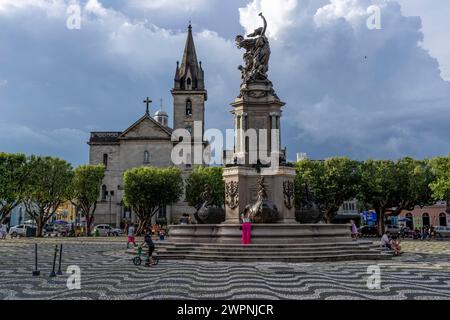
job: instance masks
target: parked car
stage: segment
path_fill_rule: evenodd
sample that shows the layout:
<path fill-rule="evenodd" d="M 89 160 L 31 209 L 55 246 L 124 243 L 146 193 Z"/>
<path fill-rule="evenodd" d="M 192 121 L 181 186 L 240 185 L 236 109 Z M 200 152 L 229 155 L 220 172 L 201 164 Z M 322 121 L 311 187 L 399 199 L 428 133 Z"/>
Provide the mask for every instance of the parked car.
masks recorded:
<path fill-rule="evenodd" d="M 362 226 L 359 230 L 359 236 L 361 237 L 374 236 L 378 236 L 378 231 L 376 227 L 374 226 Z"/>
<path fill-rule="evenodd" d="M 96 225 L 93 229 L 93 233 L 95 234 L 98 231 L 99 236 L 118 236 L 124 232 L 120 229 L 111 227 L 110 225 L 104 224 L 98 224 L 100 225 Z"/>
<path fill-rule="evenodd" d="M 385 227 L 385 231 L 391 232 L 390 233 L 395 235 L 400 234 L 401 229 L 400 228 L 399 226 L 395 225 L 386 225 Z"/>
<path fill-rule="evenodd" d="M 44 232 L 46 233 L 50 233 L 55 232 L 55 228 L 54 224 L 50 223 L 48 224 L 46 224 L 43 229 Z"/>
<path fill-rule="evenodd" d="M 442 226 L 438 226 L 434 228 L 435 235 L 440 238 L 443 237 L 450 237 L 450 227 Z"/>
<path fill-rule="evenodd" d="M 24 224 L 20 224 L 10 228 L 10 229 L 8 233 L 11 237 L 15 237 L 20 236 L 25 237 L 26 235 L 26 230 L 28 226 Z"/>

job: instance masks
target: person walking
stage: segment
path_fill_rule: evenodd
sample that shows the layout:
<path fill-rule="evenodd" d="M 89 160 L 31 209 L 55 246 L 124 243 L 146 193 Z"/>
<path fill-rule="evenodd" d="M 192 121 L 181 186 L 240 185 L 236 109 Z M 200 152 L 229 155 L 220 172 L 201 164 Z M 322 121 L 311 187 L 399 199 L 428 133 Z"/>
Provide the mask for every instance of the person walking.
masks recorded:
<path fill-rule="evenodd" d="M 4 229 L 3 228 L 3 224 L 1 224 L 0 227 L 0 239 L 3 239 L 1 240 L 5 239 L 4 236 L 5 232 L 3 231 Z"/>
<path fill-rule="evenodd" d="M 135 226 L 132 224 L 130 224 L 128 228 L 128 231 L 127 236 L 128 234 L 127 243 L 127 249 L 129 248 L 129 244 L 132 242 L 135 248 L 137 246 L 135 242 Z"/>
<path fill-rule="evenodd" d="M 251 221 L 249 215 L 250 211 L 247 207 L 242 215 L 242 227 L 241 225 L 242 231 L 242 237 L 241 242 L 243 245 L 247 245 L 251 243 Z"/>
<path fill-rule="evenodd" d="M 1 235 L 1 239 L 5 240 L 7 236 L 8 232 L 8 225 L 5 223 L 4 222 L 1 226 L 1 231 L 2 229 Z"/>
<path fill-rule="evenodd" d="M 358 237 L 358 229 L 356 225 L 354 220 L 350 220 L 351 226 L 351 236 L 354 241 L 356 241 Z"/>

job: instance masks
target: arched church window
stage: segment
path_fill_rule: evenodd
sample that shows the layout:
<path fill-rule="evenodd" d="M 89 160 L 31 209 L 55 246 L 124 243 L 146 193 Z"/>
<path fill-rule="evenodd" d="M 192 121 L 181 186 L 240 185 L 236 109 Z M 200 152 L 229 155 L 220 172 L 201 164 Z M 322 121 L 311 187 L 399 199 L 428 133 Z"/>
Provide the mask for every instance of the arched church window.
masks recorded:
<path fill-rule="evenodd" d="M 108 164 L 108 154 L 103 154 L 103 163 L 106 168 Z"/>
<path fill-rule="evenodd" d="M 149 153 L 150 152 L 146 151 L 144 153 L 144 163 L 149 163 Z"/>
<path fill-rule="evenodd" d="M 439 216 L 439 226 L 447 226 L 447 218 L 446 213 L 440 213 Z"/>
<path fill-rule="evenodd" d="M 191 116 L 192 114 L 192 102 L 189 98 L 186 102 L 186 116 Z"/>
<path fill-rule="evenodd" d="M 191 90 L 192 88 L 192 82 L 190 78 L 188 78 L 186 82 L 187 90 Z"/>
<path fill-rule="evenodd" d="M 191 126 L 187 126 L 186 129 L 191 135 L 192 133 L 192 127 Z"/>
<path fill-rule="evenodd" d="M 106 200 L 108 191 L 107 192 L 107 188 L 106 185 L 102 185 L 101 196 L 102 200 Z"/>

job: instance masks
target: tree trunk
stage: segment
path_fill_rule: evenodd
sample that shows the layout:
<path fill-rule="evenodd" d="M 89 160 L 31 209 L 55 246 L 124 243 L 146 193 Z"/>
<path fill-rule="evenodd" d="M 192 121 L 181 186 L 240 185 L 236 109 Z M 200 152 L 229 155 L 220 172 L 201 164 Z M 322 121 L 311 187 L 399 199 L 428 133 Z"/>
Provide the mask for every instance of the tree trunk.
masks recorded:
<path fill-rule="evenodd" d="M 4 224 L 6 222 L 9 215 L 10 214 L 4 214 L 6 215 L 1 214 L 0 217 L 0 224 Z"/>
<path fill-rule="evenodd" d="M 146 219 L 139 219 L 138 229 L 137 227 L 136 235 L 138 235 L 138 236 L 142 234 L 146 224 Z"/>
<path fill-rule="evenodd" d="M 147 227 L 151 226 L 151 222 L 152 216 L 146 215 L 145 214 L 144 218 L 140 218 L 139 221 L 137 232 L 137 235 L 142 235 Z"/>
<path fill-rule="evenodd" d="M 6 209 L 5 206 L 2 209 L 1 213 L 0 211 L 0 224 L 4 224 L 7 220 L 11 213 L 14 207 L 6 207 Z"/>
<path fill-rule="evenodd" d="M 382 207 L 380 213 L 380 228 L 381 234 L 384 234 L 385 228 L 385 208 Z"/>
<path fill-rule="evenodd" d="M 87 236 L 91 236 L 91 228 L 93 220 L 93 215 L 87 214 L 86 217 L 86 230 Z"/>
<path fill-rule="evenodd" d="M 36 220 L 36 237 L 42 237 L 42 233 L 44 224 L 42 217 L 38 217 Z"/>
<path fill-rule="evenodd" d="M 381 206 L 380 207 L 376 207 L 375 210 L 377 214 L 377 221 L 378 231 L 378 235 L 381 236 L 384 234 L 385 222 L 384 223 L 385 215 L 385 208 Z"/>
<path fill-rule="evenodd" d="M 382 236 L 380 235 L 381 225 L 381 208 L 377 206 L 375 206 L 374 209 L 375 209 L 377 222 L 376 223 L 377 228 L 378 236 Z"/>

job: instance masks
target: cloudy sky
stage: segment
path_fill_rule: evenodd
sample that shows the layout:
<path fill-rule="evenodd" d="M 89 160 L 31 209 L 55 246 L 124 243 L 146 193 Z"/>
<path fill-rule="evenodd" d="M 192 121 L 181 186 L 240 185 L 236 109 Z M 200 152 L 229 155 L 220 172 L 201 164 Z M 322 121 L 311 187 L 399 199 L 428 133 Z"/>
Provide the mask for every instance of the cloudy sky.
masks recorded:
<path fill-rule="evenodd" d="M 396 158 L 409 155 L 419 158 L 448 154 L 450 150 L 450 45 L 448 40 L 450 1 L 445 0 L 129 0 L 0 0 L 0 151 L 45 154 L 62 157 L 76 165 L 88 162 L 88 141 L 90 131 L 123 131 L 144 113 L 143 99 L 147 96 L 158 102 L 152 108 L 156 111 L 161 97 L 165 108 L 171 115 L 171 94 L 176 61 L 181 59 L 188 21 L 192 20 L 198 56 L 203 63 L 209 98 L 206 111 L 206 127 L 224 129 L 233 126 L 229 103 L 238 95 L 240 76 L 237 65 L 241 64 L 242 53 L 234 45 L 234 35 L 251 31 L 260 24 L 258 13 L 263 10 L 267 18 L 272 51 L 269 75 L 279 96 L 287 103 L 282 117 L 283 145 L 287 146 L 289 159 L 294 161 L 296 152 L 305 152 L 314 159 L 346 155 L 356 159 L 377 158 Z M 81 5 L 81 30 L 71 30 L 66 27 L 68 5 L 74 3 Z M 381 8 L 381 30 L 372 30 L 367 27 L 371 4 Z"/>

